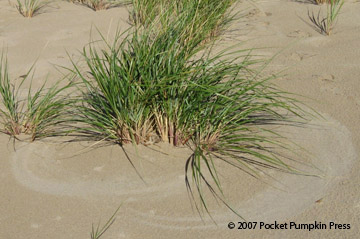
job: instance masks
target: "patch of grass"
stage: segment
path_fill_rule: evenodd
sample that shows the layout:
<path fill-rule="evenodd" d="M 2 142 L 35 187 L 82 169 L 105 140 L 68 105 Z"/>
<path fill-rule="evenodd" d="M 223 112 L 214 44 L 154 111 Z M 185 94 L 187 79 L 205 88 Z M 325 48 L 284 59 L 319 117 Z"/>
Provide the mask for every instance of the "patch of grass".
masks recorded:
<path fill-rule="evenodd" d="M 118 41 L 115 41 L 109 52 L 103 51 L 99 54 L 94 47 L 90 47 L 88 52 L 84 50 L 84 57 L 89 68 L 91 77 L 90 79 L 75 65 L 76 72 L 82 80 L 86 87 L 81 90 L 83 94 L 83 104 L 78 108 L 79 112 L 79 121 L 89 126 L 81 129 L 82 132 L 92 137 L 109 140 L 119 144 L 130 143 L 128 142 L 145 143 L 153 130 L 150 120 L 152 116 L 148 105 L 144 104 L 144 97 L 141 86 L 136 83 L 138 79 L 136 76 L 141 69 L 136 69 L 134 64 L 137 60 L 131 51 L 126 51 L 123 46 L 132 40 L 136 45 L 136 38 L 131 39 L 127 38 L 118 45 Z M 151 66 L 151 64 L 144 64 L 143 67 Z M 136 48 L 145 46 L 137 45 Z M 136 49 L 141 51 L 143 49 Z"/>
<path fill-rule="evenodd" d="M 321 16 L 321 11 L 320 9 L 316 17 L 313 12 L 311 15 L 308 11 L 308 15 L 311 21 L 319 32 L 325 35 L 331 35 L 332 31 L 335 26 L 339 14 L 344 2 L 343 0 L 329 0 L 329 4 L 327 6 L 327 13 L 326 17 Z"/>
<path fill-rule="evenodd" d="M 2 124 L 4 128 L 3 131 L 4 132 L 11 135 L 16 135 L 20 134 L 21 130 L 19 124 L 21 117 L 19 113 L 20 109 L 19 103 L 17 99 L 18 97 L 18 90 L 15 90 L 14 86 L 10 84 L 10 79 L 8 71 L 8 67 L 7 58 L 6 60 L 3 53 L 0 60 L 0 90 L 2 107 L 0 109 L 0 115 L 2 120 Z"/>
<path fill-rule="evenodd" d="M 32 17 L 39 13 L 39 12 L 47 3 L 42 0 L 17 0 L 17 2 L 16 7 L 20 14 L 24 16 L 25 17 L 31 18 Z"/>
<path fill-rule="evenodd" d="M 92 135 L 97 135 L 101 138 L 115 141 L 120 144 L 128 142 L 145 143 L 150 138 L 159 136 L 164 140 L 167 136 L 167 129 L 154 129 L 153 120 L 156 115 L 156 124 L 172 128 L 157 109 L 151 108 L 149 103 L 143 104 L 149 99 L 143 98 L 158 94 L 164 82 L 162 79 L 180 77 L 186 72 L 191 71 L 191 65 L 187 65 L 190 58 L 204 48 L 201 43 L 207 35 L 200 31 L 188 32 L 188 24 L 192 23 L 191 19 L 197 20 L 185 13 L 179 16 L 176 21 L 169 21 L 160 32 L 155 26 L 149 30 L 136 28 L 134 33 L 127 36 L 125 40 L 119 41 L 122 36 L 118 35 L 113 44 L 107 44 L 108 49 L 99 53 L 92 45 L 87 52 L 84 48 L 84 55 L 92 77 L 95 81 L 88 80 L 77 66 L 76 72 L 86 85 L 86 90 L 83 94 L 84 106 L 80 108 L 81 122 L 92 125 L 86 131 Z M 140 79 L 140 84 L 145 84 L 145 88 L 141 85 L 134 84 Z"/>
<path fill-rule="evenodd" d="M 45 84 L 32 95 L 30 90 L 29 90 L 27 102 L 27 107 L 24 116 L 23 126 L 25 134 L 31 135 L 31 141 L 40 138 L 51 137 L 65 135 L 72 131 L 70 124 L 72 123 L 72 111 L 71 107 L 74 103 L 75 100 L 70 97 L 66 91 L 73 87 L 72 83 L 69 83 L 63 86 L 60 86 L 60 81 L 49 88 L 45 88 Z"/>
<path fill-rule="evenodd" d="M 195 31 L 205 34 L 203 38 L 209 38 L 220 35 L 226 27 L 236 16 L 231 10 L 232 5 L 237 1 L 235 0 L 186 0 L 180 1 L 158 0 L 132 0 L 133 9 L 132 20 L 136 25 L 140 25 L 149 28 L 165 29 L 169 22 L 180 19 L 188 21 L 187 27 L 183 30 L 188 32 L 188 37 L 191 37 Z"/>
<path fill-rule="evenodd" d="M 198 211 L 210 213 L 205 195 L 206 190 L 235 213 L 240 216 L 227 202 L 223 193 L 217 167 L 218 163 L 227 164 L 256 177 L 264 167 L 291 173 L 296 172 L 287 162 L 285 158 L 274 152 L 274 147 L 285 148 L 279 140 L 281 136 L 270 130 L 267 126 L 290 124 L 304 115 L 297 101 L 275 87 L 269 82 L 274 77 L 262 77 L 260 72 L 253 69 L 257 63 L 251 56 L 252 50 L 238 50 L 232 47 L 218 53 L 212 52 L 212 44 L 203 44 L 218 34 L 231 19 L 227 14 L 234 1 L 201 0 L 168 1 L 162 0 L 158 3 L 152 0 L 134 0 L 135 18 L 135 27 L 122 34 L 118 32 L 113 43 L 105 42 L 105 48 L 99 46 L 94 42 L 83 49 L 83 55 L 86 65 L 86 70 L 74 63 L 73 72 L 79 81 L 77 88 L 81 95 L 78 102 L 63 94 L 72 87 L 73 82 L 61 87 L 59 83 L 46 90 L 43 86 L 33 94 L 29 88 L 26 99 L 20 98 L 19 89 L 29 74 L 23 79 L 18 87 L 11 84 L 7 68 L 7 61 L 2 58 L 0 72 L 0 92 L 3 106 L 0 112 L 4 132 L 15 137 L 23 133 L 31 135 L 32 140 L 42 137 L 59 135 L 70 132 L 66 125 L 77 121 L 74 131 L 87 138 L 102 141 L 106 141 L 120 145 L 129 144 L 149 144 L 155 141 L 166 142 L 175 146 L 188 146 L 193 152 L 189 158 L 184 159 L 185 169 L 185 183 Z M 92 229 L 91 238 L 100 238 L 113 222 L 114 216 L 101 228 Z"/>
<path fill-rule="evenodd" d="M 186 36 L 183 26 L 176 20 L 162 31 L 144 30 L 136 29 L 125 38 L 120 33 L 112 44 L 106 43 L 107 49 L 99 48 L 92 44 L 82 52 L 87 65 L 87 73 L 74 63 L 75 72 L 84 85 L 81 89 L 83 97 L 82 105 L 78 109 L 78 119 L 82 126 L 78 131 L 87 136 L 99 140 L 106 140 L 121 145 L 129 143 L 136 144 L 146 144 L 156 141 L 167 142 L 175 146 L 188 146 L 194 152 L 186 161 L 185 166 L 186 176 L 185 181 L 191 195 L 199 194 L 201 208 L 208 210 L 203 191 L 204 186 L 218 199 L 225 203 L 229 208 L 235 212 L 226 202 L 222 192 L 215 164 L 216 161 L 231 165 L 255 176 L 262 167 L 288 172 L 294 172 L 292 168 L 285 163 L 282 158 L 271 151 L 272 147 L 281 145 L 276 139 L 278 135 L 265 127 L 269 124 L 291 124 L 291 116 L 299 117 L 301 110 L 293 99 L 270 84 L 271 78 L 259 78 L 259 72 L 250 69 L 257 61 L 252 60 L 250 51 L 238 51 L 230 48 L 217 54 L 201 45 L 202 37 L 189 38 L 185 45 L 183 40 Z"/>
<path fill-rule="evenodd" d="M 32 92 L 31 86 L 26 95 L 20 94 L 21 89 L 24 83 L 30 76 L 31 70 L 25 75 L 18 85 L 12 83 L 9 76 L 7 61 L 3 53 L 0 60 L 0 124 L 2 127 L 1 131 L 19 140 L 19 135 L 24 134 L 29 136 L 31 141 L 40 138 L 63 135 L 70 131 L 70 129 L 67 124 L 71 121 L 70 106 L 73 100 L 65 92 L 72 87 L 72 82 L 61 87 L 59 82 L 49 88 L 45 89 L 45 84 L 34 92 Z"/>

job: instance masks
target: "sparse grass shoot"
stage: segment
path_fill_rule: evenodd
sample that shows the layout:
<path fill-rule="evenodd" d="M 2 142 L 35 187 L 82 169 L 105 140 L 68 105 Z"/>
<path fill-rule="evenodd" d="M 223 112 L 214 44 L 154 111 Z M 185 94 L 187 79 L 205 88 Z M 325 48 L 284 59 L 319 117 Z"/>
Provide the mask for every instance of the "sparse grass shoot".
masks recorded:
<path fill-rule="evenodd" d="M 92 230 L 90 236 L 91 239 L 100 239 L 103 235 L 110 227 L 115 221 L 116 219 L 116 215 L 120 207 L 119 207 L 109 219 L 100 229 L 100 224 L 95 228 L 93 224 L 92 226 Z"/>
<path fill-rule="evenodd" d="M 111 0 L 70 0 L 70 1 L 75 3 L 77 2 L 95 11 L 105 10 L 111 8 L 119 6 L 128 2 L 129 1 Z"/>
<path fill-rule="evenodd" d="M 24 16 L 25 17 L 30 18 L 34 16 L 39 13 L 39 12 L 47 3 L 42 0 L 17 0 L 17 2 L 16 7 L 20 14 Z"/>
<path fill-rule="evenodd" d="M 331 35 L 332 32 L 335 25 L 337 21 L 338 16 L 342 7 L 343 7 L 344 1 L 345 0 L 329 0 L 329 4 L 327 6 L 327 13 L 326 17 L 321 16 L 321 11 L 320 9 L 316 17 L 313 12 L 311 15 L 308 11 L 308 15 L 311 21 L 315 26 L 316 29 L 322 34 L 327 35 Z"/>

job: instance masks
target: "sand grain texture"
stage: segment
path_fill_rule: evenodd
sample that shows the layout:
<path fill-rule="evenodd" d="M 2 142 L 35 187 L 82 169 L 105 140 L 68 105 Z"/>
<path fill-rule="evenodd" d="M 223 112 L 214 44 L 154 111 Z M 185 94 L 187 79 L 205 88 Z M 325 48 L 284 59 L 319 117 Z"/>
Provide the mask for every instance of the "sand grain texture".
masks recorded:
<path fill-rule="evenodd" d="M 225 208 L 210 200 L 212 214 L 217 226 L 206 216 L 203 223 L 191 207 L 184 183 L 184 163 L 189 150 L 180 148 L 176 149 L 163 144 L 147 148 L 140 146 L 138 152 L 128 146 L 129 153 L 146 184 L 139 177 L 119 147 L 109 146 L 90 150 L 85 144 L 59 144 L 46 140 L 30 143 L 18 142 L 15 150 L 6 135 L 0 135 L 0 238 L 23 239 L 48 239 L 89 238 L 92 223 L 105 222 L 121 202 L 123 202 L 116 221 L 103 238 L 270 238 L 358 238 L 360 223 L 359 159 L 360 139 L 360 47 L 360 2 L 346 1 L 333 35 L 329 37 L 322 36 L 308 24 L 307 9 L 319 9 L 314 5 L 292 1 L 280 0 L 276 1 L 259 1 L 248 9 L 249 13 L 246 18 L 234 24 L 222 43 L 226 45 L 245 40 L 244 47 L 270 47 L 259 50 L 263 55 L 271 56 L 283 50 L 270 64 L 267 70 L 272 73 L 287 68 L 286 74 L 273 82 L 283 89 L 312 98 L 305 102 L 323 115 L 324 119 L 316 119 L 304 128 L 285 127 L 281 129 L 290 138 L 310 152 L 298 156 L 316 166 L 320 171 L 313 171 L 323 177 L 311 177 L 273 174 L 279 180 L 271 186 L 260 182 L 233 169 L 220 166 L 224 189 L 231 203 L 247 220 L 307 223 L 317 221 L 326 222 L 351 223 L 351 230 L 318 230 L 310 232 L 302 230 L 229 230 L 226 223 L 239 220 Z M 118 26 L 124 30 L 128 28 L 128 12 L 125 7 L 96 12 L 84 7 L 61 1 L 54 1 L 40 14 L 32 19 L 25 19 L 4 0 L 0 2 L 0 47 L 7 49 L 11 75 L 14 79 L 25 73 L 36 60 L 34 87 L 40 86 L 47 78 L 49 83 L 56 81 L 61 74 L 51 65 L 70 66 L 67 54 L 77 59 L 80 49 L 91 40 L 91 28 L 96 39 L 95 26 L 106 36 L 110 38 Z"/>

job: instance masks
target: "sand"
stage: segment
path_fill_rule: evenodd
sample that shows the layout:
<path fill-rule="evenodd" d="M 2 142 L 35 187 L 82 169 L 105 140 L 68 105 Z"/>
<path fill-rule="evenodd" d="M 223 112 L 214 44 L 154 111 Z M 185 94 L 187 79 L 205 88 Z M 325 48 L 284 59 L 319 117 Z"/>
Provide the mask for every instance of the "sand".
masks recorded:
<path fill-rule="evenodd" d="M 265 71 L 272 72 L 287 70 L 274 83 L 283 89 L 306 97 L 301 99 L 324 116 L 302 127 L 282 127 L 280 131 L 307 150 L 293 157 L 313 164 L 307 169 L 319 177 L 271 173 L 277 180 L 261 182 L 236 170 L 220 165 L 220 173 L 224 189 L 231 204 L 249 221 L 273 223 L 278 222 L 315 223 L 313 222 L 350 224 L 351 229 L 313 230 L 244 230 L 228 229 L 227 223 L 240 221 L 229 210 L 210 199 L 211 212 L 216 224 L 208 217 L 201 219 L 190 203 L 184 181 L 184 164 L 189 151 L 184 148 L 174 148 L 164 144 L 127 149 L 143 180 L 138 175 L 120 148 L 116 146 L 93 148 L 84 143 L 60 143 L 53 140 L 43 140 L 31 143 L 19 142 L 14 146 L 6 135 L 0 135 L 0 238 L 34 238 L 41 239 L 90 238 L 91 225 L 106 221 L 120 204 L 122 204 L 115 222 L 103 238 L 297 238 L 358 238 L 360 222 L 359 162 L 358 157 L 360 146 L 360 110 L 360 88 L 359 83 L 360 67 L 360 3 L 356 1 L 346 1 L 333 35 L 328 37 L 321 35 L 310 25 L 307 13 L 318 6 L 298 1 L 276 0 L 239 4 L 239 8 L 246 9 L 247 16 L 234 23 L 221 42 L 223 46 L 243 42 L 242 48 L 259 47 L 258 53 L 269 57 L 277 55 Z M 127 9 L 123 7 L 96 12 L 84 7 L 61 1 L 54 1 L 40 14 L 32 19 L 23 18 L 7 1 L 0 1 L 0 47 L 7 50 L 11 77 L 17 78 L 25 73 L 35 62 L 34 87 L 39 86 L 47 79 L 49 83 L 55 82 L 61 75 L 53 65 L 70 66 L 68 55 L 78 59 L 80 50 L 92 39 L 98 39 L 95 26 L 109 39 L 116 29 L 126 30 L 129 26 Z"/>

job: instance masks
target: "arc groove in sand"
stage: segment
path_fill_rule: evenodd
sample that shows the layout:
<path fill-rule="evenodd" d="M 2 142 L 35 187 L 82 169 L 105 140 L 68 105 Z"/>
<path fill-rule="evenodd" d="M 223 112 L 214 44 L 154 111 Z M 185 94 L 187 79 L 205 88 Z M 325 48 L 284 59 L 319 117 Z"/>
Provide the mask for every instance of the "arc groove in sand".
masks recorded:
<path fill-rule="evenodd" d="M 237 203 L 236 208 L 247 220 L 269 221 L 286 219 L 300 213 L 312 205 L 315 201 L 324 196 L 329 189 L 347 172 L 357 156 L 351 141 L 351 134 L 343 125 L 329 118 L 327 122 L 316 121 L 311 123 L 312 127 L 304 128 L 292 127 L 288 135 L 296 135 L 296 140 L 301 140 L 300 144 L 310 145 L 314 147 L 311 151 L 314 156 L 314 164 L 325 172 L 326 177 L 322 178 L 291 175 L 282 175 L 281 181 L 288 186 L 286 191 L 277 190 L 270 187 L 254 195 L 251 199 Z M 128 217 L 135 222 L 157 227 L 180 230 L 188 230 L 190 221 L 196 224 L 190 228 L 203 229 L 217 228 L 212 225 L 205 226 L 201 220 L 190 213 L 186 216 L 174 217 L 145 213 L 137 209 L 136 203 L 142 203 L 167 197 L 171 200 L 172 195 L 176 201 L 177 196 L 184 188 L 183 181 L 176 177 L 171 181 L 166 182 L 136 189 L 127 186 L 125 182 L 118 182 L 112 178 L 104 180 L 83 179 L 77 175 L 72 175 L 67 172 L 63 172 L 68 180 L 54 180 L 43 178 L 29 168 L 29 164 L 39 159 L 30 158 L 36 148 L 29 144 L 13 153 L 11 159 L 13 174 L 18 182 L 28 189 L 47 194 L 53 194 L 61 196 L 88 197 L 89 195 L 122 196 L 127 196 L 133 199 L 129 201 L 128 210 L 133 217 Z M 225 224 L 233 215 L 227 211 L 217 211 L 212 216 L 219 225 Z M 56 150 L 43 147 L 43 152 L 39 157 L 49 154 L 56 154 Z M 50 159 L 46 157 L 42 159 L 46 165 Z"/>

